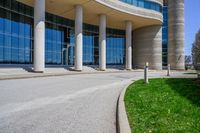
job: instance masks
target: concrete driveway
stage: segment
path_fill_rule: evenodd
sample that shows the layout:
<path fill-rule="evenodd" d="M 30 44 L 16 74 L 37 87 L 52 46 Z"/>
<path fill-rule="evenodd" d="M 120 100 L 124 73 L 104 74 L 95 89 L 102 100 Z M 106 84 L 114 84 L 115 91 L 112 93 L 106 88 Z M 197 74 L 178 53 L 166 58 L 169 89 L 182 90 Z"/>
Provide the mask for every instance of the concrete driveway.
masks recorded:
<path fill-rule="evenodd" d="M 8 80 L 0 81 L 0 133 L 5 133 L 61 133 L 65 132 L 70 133 L 116 133 L 116 107 L 118 96 L 121 91 L 131 80 L 135 80 L 143 77 L 143 72 L 125 72 L 117 73 L 91 74 L 62 76 L 58 77 L 50 77 L 26 79 Z M 164 76 L 166 73 L 155 72 L 151 72 L 150 76 L 155 77 Z"/>

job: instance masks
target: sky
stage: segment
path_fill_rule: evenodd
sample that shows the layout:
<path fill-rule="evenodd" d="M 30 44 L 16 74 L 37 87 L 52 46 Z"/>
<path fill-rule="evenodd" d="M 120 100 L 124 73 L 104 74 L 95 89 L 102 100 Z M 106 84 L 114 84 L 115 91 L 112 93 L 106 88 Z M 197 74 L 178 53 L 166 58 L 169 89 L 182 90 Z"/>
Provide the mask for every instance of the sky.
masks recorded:
<path fill-rule="evenodd" d="M 195 39 L 195 36 L 197 32 L 200 28 L 200 0 L 185 0 L 185 54 L 187 55 L 191 55 L 192 42 L 193 43 Z"/>

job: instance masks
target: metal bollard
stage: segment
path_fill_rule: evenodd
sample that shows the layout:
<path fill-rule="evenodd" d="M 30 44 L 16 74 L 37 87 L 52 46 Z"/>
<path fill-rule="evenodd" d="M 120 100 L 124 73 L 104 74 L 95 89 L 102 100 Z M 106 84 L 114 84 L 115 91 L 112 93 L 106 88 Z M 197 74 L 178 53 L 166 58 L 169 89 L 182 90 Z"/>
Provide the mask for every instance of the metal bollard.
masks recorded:
<path fill-rule="evenodd" d="M 149 65 L 147 61 L 144 68 L 144 79 L 146 84 L 150 83 L 149 82 L 148 77 L 148 71 L 149 67 L 148 69 Z"/>
<path fill-rule="evenodd" d="M 170 64 L 168 64 L 167 69 L 167 76 L 170 76 Z"/>

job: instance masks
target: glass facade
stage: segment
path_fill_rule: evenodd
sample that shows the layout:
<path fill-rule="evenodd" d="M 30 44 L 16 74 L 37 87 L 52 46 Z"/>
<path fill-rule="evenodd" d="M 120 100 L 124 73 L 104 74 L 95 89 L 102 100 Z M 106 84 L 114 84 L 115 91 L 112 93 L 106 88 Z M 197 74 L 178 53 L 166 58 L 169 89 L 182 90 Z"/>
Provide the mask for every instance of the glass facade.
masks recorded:
<path fill-rule="evenodd" d="M 107 65 L 121 65 L 125 64 L 125 31 L 121 30 L 109 29 L 107 29 L 107 33 L 106 42 L 107 42 L 106 47 L 106 61 Z"/>
<path fill-rule="evenodd" d="M 26 5 L 20 3 L 15 0 L 0 0 L 0 64 L 33 64 L 33 41 L 33 8 Z M 45 64 L 62 65 L 74 65 L 74 49 L 75 45 L 74 28 L 74 21 L 61 17 L 52 14 L 46 13 L 46 18 L 45 41 Z M 99 65 L 99 27 L 97 26 L 87 24 L 83 24 L 83 65 Z M 124 65 L 125 61 L 125 30 L 107 29 L 107 30 L 107 52 L 107 64 L 114 65 Z"/>
<path fill-rule="evenodd" d="M 99 63 L 99 28 L 100 27 L 87 24 L 84 24 L 83 27 L 83 32 L 84 30 L 83 35 L 83 64 L 86 65 L 98 65 Z"/>
<path fill-rule="evenodd" d="M 28 63 L 32 63 L 32 56 L 33 30 L 33 21 L 32 16 L 33 12 L 32 8 L 23 5 L 18 3 L 18 2 L 11 0 L 1 0 L 0 3 L 0 63 L 15 63 L 19 64 L 21 63 L 25 64 Z"/>
<path fill-rule="evenodd" d="M 163 66 L 167 66 L 168 62 L 167 64 L 168 57 L 167 59 L 168 53 L 167 47 L 168 41 L 168 9 L 166 1 L 162 1 L 164 2 L 163 11 L 163 19 L 162 34 L 162 53 L 163 63 L 162 61 Z"/>
<path fill-rule="evenodd" d="M 66 19 L 52 14 L 46 13 L 46 21 L 45 40 L 45 62 L 46 64 L 65 65 L 73 65 L 74 63 L 74 45 L 75 41 L 74 36 L 74 22 L 71 20 Z"/>
<path fill-rule="evenodd" d="M 160 12 L 162 12 L 162 6 L 158 3 L 146 0 L 119 0 L 121 1 L 129 4 L 132 5 L 139 7 L 140 7 L 152 10 Z"/>

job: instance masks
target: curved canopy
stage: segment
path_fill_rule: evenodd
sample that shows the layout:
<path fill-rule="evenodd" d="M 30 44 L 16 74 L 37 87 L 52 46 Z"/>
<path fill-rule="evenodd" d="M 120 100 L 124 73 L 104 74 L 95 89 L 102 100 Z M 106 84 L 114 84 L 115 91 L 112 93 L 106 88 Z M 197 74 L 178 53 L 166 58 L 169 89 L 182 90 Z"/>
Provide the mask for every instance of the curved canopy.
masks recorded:
<path fill-rule="evenodd" d="M 162 13 L 130 5 L 120 1 L 116 0 L 46 0 L 46 11 L 50 13 L 70 19 L 74 19 L 74 13 L 75 11 L 74 6 L 77 5 L 82 5 L 84 9 L 84 22 L 89 24 L 98 25 L 99 23 L 99 17 L 98 19 L 99 14 L 106 14 L 107 18 L 107 27 L 113 28 L 124 29 L 125 27 L 125 21 L 129 20 L 132 21 L 133 25 L 133 29 L 136 29 L 142 27 L 153 25 L 162 25 Z M 18 1 L 26 4 L 32 6 L 34 5 L 34 0 L 18 0 Z"/>

